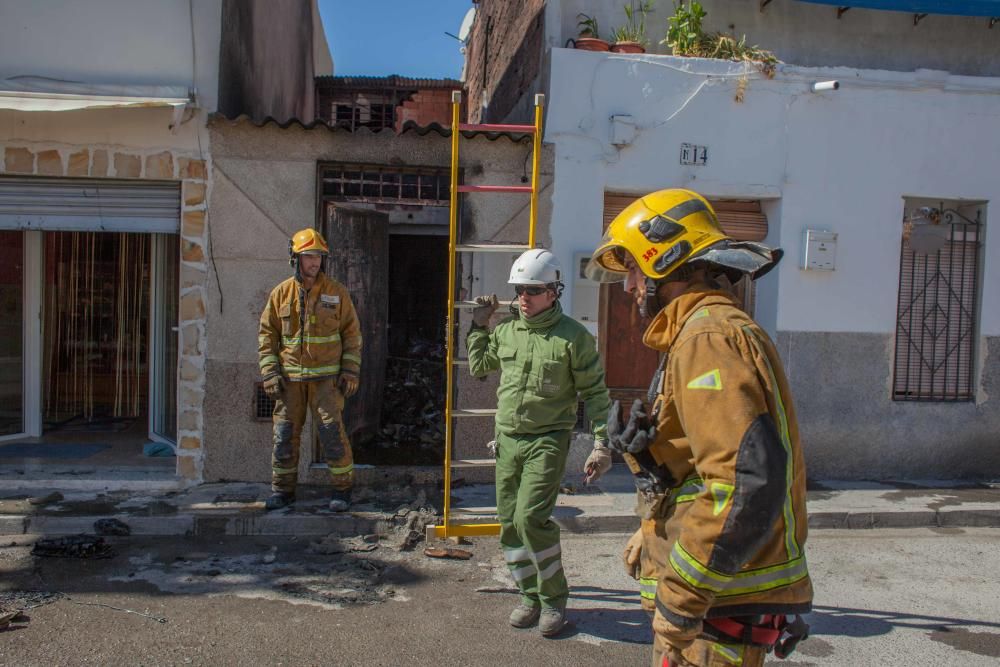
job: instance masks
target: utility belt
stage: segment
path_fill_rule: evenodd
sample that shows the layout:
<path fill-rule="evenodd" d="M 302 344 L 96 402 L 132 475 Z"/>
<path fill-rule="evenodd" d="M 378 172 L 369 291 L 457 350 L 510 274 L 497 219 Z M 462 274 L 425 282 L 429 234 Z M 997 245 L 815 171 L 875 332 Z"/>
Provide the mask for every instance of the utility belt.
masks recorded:
<path fill-rule="evenodd" d="M 724 643 L 735 643 L 763 647 L 769 652 L 773 650 L 777 658 L 784 659 L 794 651 L 799 642 L 807 638 L 809 634 L 809 625 L 797 614 L 791 622 L 786 615 L 759 615 L 734 617 L 704 618 L 703 634 L 713 641 Z"/>

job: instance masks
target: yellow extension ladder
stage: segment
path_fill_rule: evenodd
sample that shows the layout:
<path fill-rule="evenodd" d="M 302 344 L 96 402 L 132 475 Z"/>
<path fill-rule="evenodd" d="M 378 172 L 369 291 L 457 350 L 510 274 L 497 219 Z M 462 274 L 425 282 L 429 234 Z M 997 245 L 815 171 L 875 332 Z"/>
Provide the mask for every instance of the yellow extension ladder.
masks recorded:
<path fill-rule="evenodd" d="M 494 418 L 496 409 L 455 409 L 454 404 L 454 371 L 457 365 L 467 365 L 467 361 L 455 359 L 457 308 L 475 308 L 475 301 L 455 302 L 457 253 L 518 252 L 534 248 L 538 206 L 539 175 L 544 95 L 535 94 L 535 121 L 533 125 L 481 124 L 460 123 L 461 91 L 453 91 L 452 98 L 449 234 L 449 268 L 446 340 L 445 450 L 444 467 L 444 500 L 442 525 L 427 526 L 427 539 L 457 536 L 478 536 L 499 535 L 499 523 L 453 523 L 451 519 L 451 474 L 453 468 L 495 466 L 495 460 L 452 460 L 455 418 Z M 462 131 L 511 132 L 533 135 L 531 186 L 459 185 L 459 136 Z M 476 244 L 458 245 L 458 194 L 466 192 L 522 193 L 530 195 L 528 243 L 524 245 L 498 244 Z"/>

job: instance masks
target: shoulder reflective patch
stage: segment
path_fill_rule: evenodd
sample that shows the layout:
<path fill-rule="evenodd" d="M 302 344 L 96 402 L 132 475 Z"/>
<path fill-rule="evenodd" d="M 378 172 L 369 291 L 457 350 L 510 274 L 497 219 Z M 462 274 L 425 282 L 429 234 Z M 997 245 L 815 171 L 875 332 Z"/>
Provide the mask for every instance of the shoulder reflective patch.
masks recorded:
<path fill-rule="evenodd" d="M 719 369 L 715 369 L 690 381 L 686 386 L 689 389 L 701 389 L 721 391 L 723 388 Z"/>
<path fill-rule="evenodd" d="M 702 308 L 694 313 L 688 320 L 693 320 L 701 318 L 708 317 L 709 313 L 708 308 Z"/>
<path fill-rule="evenodd" d="M 713 507 L 713 515 L 717 516 L 723 512 L 731 499 L 734 492 L 734 485 L 720 482 L 713 482 L 710 488 L 712 497 L 714 502 Z"/>

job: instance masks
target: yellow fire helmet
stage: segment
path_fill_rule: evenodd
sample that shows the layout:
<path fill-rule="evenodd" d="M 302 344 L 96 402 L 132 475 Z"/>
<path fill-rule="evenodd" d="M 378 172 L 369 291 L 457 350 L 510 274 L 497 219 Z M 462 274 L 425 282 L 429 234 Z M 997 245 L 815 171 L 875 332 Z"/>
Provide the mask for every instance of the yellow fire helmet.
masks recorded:
<path fill-rule="evenodd" d="M 290 241 L 289 251 L 291 255 L 308 254 L 312 254 L 329 255 L 329 249 L 325 240 L 321 234 L 316 230 L 311 228 L 306 228 L 295 233 Z"/>
<path fill-rule="evenodd" d="M 600 245 L 594 252 L 585 272 L 591 280 L 610 283 L 624 281 L 628 272 L 625 262 L 627 252 L 645 276 L 655 281 L 663 280 L 681 266 L 691 261 L 710 262 L 717 265 L 738 279 L 740 274 L 748 274 L 754 279 L 764 274 L 778 262 L 782 254 L 780 249 L 773 250 L 759 243 L 735 241 L 724 233 L 709 202 L 697 193 L 682 189 L 664 189 L 641 197 L 624 209 L 609 225 Z"/>

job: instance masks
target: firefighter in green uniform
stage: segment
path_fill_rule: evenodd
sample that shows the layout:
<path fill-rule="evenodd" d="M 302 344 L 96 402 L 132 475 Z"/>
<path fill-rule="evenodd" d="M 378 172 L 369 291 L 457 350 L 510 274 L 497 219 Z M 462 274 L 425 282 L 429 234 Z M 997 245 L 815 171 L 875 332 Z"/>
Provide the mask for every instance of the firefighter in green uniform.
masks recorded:
<path fill-rule="evenodd" d="M 556 635 L 565 626 L 565 608 L 569 592 L 561 561 L 560 529 L 551 519 L 564 471 L 573 426 L 577 419 L 578 398 L 584 402 L 594 438 L 594 450 L 586 462 L 586 472 L 596 478 L 612 465 L 607 443 L 606 416 L 610 401 L 594 338 L 581 324 L 563 314 L 558 300 L 562 290 L 560 266 L 553 253 L 536 248 L 523 253 L 512 266 L 509 281 L 517 295 L 517 310 L 489 332 L 488 323 L 498 305 L 497 296 L 478 297 L 467 344 L 471 375 L 481 377 L 492 371 L 500 370 L 496 424 L 496 488 L 501 547 L 508 567 L 521 592 L 521 602 L 510 615 L 510 624 L 521 629 L 538 623 L 543 636 Z"/>
<path fill-rule="evenodd" d="M 293 235 L 289 246 L 290 260 L 296 274 L 273 289 L 261 316 L 259 331 L 259 363 L 265 391 L 275 402 L 273 417 L 272 493 L 265 503 L 268 510 L 289 506 L 295 499 L 301 433 L 308 410 L 313 412 L 322 449 L 332 477 L 333 493 L 329 506 L 332 511 L 345 511 L 350 506 L 353 477 L 353 462 L 351 448 L 342 420 L 344 401 L 358 390 L 362 341 L 360 322 L 347 290 L 342 284 L 326 276 L 321 269 L 322 259 L 329 254 L 327 243 L 315 229 L 304 229 Z"/>

